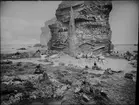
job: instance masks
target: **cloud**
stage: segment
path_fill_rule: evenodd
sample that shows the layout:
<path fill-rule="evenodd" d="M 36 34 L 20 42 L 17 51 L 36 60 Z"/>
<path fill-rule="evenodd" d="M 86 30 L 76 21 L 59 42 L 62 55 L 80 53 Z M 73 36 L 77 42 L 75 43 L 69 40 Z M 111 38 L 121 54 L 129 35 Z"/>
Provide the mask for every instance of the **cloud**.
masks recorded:
<path fill-rule="evenodd" d="M 1 39 L 1 43 L 3 44 L 7 43 L 7 44 L 11 41 L 12 37 L 12 33 L 7 31 L 1 31 L 1 36 L 2 34 Z"/>
<path fill-rule="evenodd" d="M 110 14 L 109 20 L 110 18 L 110 24 L 112 31 L 112 42 L 115 44 L 131 44 L 138 43 L 138 8 L 137 8 L 138 6 L 132 1 L 113 1 L 113 8 Z"/>
<path fill-rule="evenodd" d="M 29 22 L 25 20 L 19 18 L 7 17 L 1 17 L 1 35 L 2 43 L 8 43 L 6 44 L 12 43 L 10 44 L 15 43 L 13 44 L 17 43 L 15 44 L 21 43 L 19 44 L 26 43 L 32 43 L 30 42 L 34 43 L 36 41 L 38 42 L 41 32 L 41 31 L 40 27 L 41 28 L 43 24 L 42 24 L 43 22 L 39 20 L 33 20 Z"/>
<path fill-rule="evenodd" d="M 7 39 L 11 39 L 12 38 L 12 34 L 10 32 L 6 31 L 2 31 L 1 34 L 4 35 L 0 38 L 5 39 L 6 38 Z"/>
<path fill-rule="evenodd" d="M 8 17 L 1 17 L 1 28 L 4 29 L 14 32 L 12 31 L 23 31 L 25 27 L 29 26 L 29 23 L 26 21 L 21 19 Z"/>

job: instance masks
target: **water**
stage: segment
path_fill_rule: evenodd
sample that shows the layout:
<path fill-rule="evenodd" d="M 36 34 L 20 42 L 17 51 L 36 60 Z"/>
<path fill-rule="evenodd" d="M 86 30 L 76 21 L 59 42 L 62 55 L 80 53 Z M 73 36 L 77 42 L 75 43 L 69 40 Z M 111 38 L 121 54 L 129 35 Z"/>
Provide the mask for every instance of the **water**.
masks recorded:
<path fill-rule="evenodd" d="M 1 53 L 7 54 L 10 53 L 14 53 L 18 51 L 17 49 L 24 47 L 24 48 L 28 48 L 30 46 L 34 46 L 30 44 L 4 44 L 6 45 L 1 45 Z M 24 52 L 26 51 L 24 50 L 23 50 Z"/>
<path fill-rule="evenodd" d="M 134 44 L 115 44 L 114 47 L 115 52 L 116 51 L 123 52 L 128 51 L 132 51 L 136 50 L 137 51 L 138 50 L 138 46 L 134 46 Z"/>
<path fill-rule="evenodd" d="M 32 51 L 33 50 L 37 50 L 37 48 L 35 48 L 34 49 L 33 44 L 4 44 L 6 45 L 2 44 L 4 45 L 1 44 L 1 53 L 7 54 L 10 53 L 14 53 L 18 51 L 17 49 L 22 48 L 23 47 L 27 49 L 27 50 L 23 50 L 21 51 L 20 49 L 20 52 L 24 52 L 28 51 L 29 50 L 28 49 Z M 138 46 L 134 46 L 133 44 L 115 44 L 114 47 L 115 45 L 114 49 L 118 51 L 123 51 L 121 52 L 129 50 L 131 51 L 136 50 L 138 50 Z"/>

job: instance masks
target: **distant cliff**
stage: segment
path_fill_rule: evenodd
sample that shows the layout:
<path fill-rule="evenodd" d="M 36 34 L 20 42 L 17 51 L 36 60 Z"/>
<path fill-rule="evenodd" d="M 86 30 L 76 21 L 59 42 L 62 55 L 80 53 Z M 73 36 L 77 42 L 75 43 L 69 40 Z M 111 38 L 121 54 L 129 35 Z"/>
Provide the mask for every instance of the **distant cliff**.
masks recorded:
<path fill-rule="evenodd" d="M 40 36 L 40 44 L 43 45 L 47 46 L 48 41 L 51 39 L 51 35 L 50 30 L 48 26 L 49 24 L 53 24 L 56 20 L 55 16 L 54 18 L 51 19 L 45 22 L 44 27 L 41 27 L 41 32 L 42 32 Z"/>

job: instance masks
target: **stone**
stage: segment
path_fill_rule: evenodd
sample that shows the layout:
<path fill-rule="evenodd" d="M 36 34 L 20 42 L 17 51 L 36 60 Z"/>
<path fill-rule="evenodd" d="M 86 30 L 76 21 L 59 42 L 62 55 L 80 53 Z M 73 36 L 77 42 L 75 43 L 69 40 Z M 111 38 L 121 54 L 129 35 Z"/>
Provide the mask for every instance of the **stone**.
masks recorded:
<path fill-rule="evenodd" d="M 77 100 L 78 96 L 76 99 L 76 95 L 75 95 L 73 90 L 72 89 L 68 89 L 65 93 L 61 103 L 61 105 L 80 105 L 78 102 L 78 98 Z"/>
<path fill-rule="evenodd" d="M 31 74 L 28 74 L 24 75 L 18 75 L 18 79 L 19 78 L 23 81 L 29 81 L 38 80 L 41 76 L 42 78 L 42 74 L 38 75 Z"/>
<path fill-rule="evenodd" d="M 88 81 L 92 86 L 96 86 L 102 83 L 99 82 L 101 81 L 95 78 L 92 79 L 88 80 Z"/>
<path fill-rule="evenodd" d="M 90 68 L 86 65 L 85 68 L 86 69 Z"/>
<path fill-rule="evenodd" d="M 59 58 L 59 55 L 57 54 L 56 54 L 49 56 L 50 59 L 54 59 Z"/>
<path fill-rule="evenodd" d="M 12 64 L 13 62 L 8 60 L 6 61 L 1 61 L 0 64 Z"/>
<path fill-rule="evenodd" d="M 82 83 L 83 82 L 79 80 L 75 80 L 74 82 L 73 80 L 72 86 L 75 86 L 80 87 Z"/>
<path fill-rule="evenodd" d="M 77 93 L 82 89 L 80 87 L 76 87 L 74 92 Z"/>
<path fill-rule="evenodd" d="M 133 74 L 129 73 L 126 73 L 124 77 L 129 79 L 133 79 Z"/>
<path fill-rule="evenodd" d="M 114 71 L 112 70 L 113 73 L 122 73 L 124 71 L 122 70 Z"/>
<path fill-rule="evenodd" d="M 104 74 L 111 75 L 113 74 L 113 70 L 112 72 L 111 68 L 107 68 L 104 73 Z"/>
<path fill-rule="evenodd" d="M 60 61 L 59 66 L 64 66 L 66 64 L 62 62 L 61 63 Z"/>
<path fill-rule="evenodd" d="M 88 96 L 84 94 L 82 96 L 84 101 L 87 102 L 90 100 Z"/>
<path fill-rule="evenodd" d="M 75 57 L 76 52 L 81 52 L 85 53 L 86 51 L 98 53 L 99 52 L 109 52 L 111 48 L 112 43 L 111 42 L 111 30 L 109 22 L 109 13 L 111 12 L 112 8 L 112 4 L 110 0 L 109 1 L 105 1 L 99 0 L 101 1 L 62 1 L 59 5 L 56 11 L 56 19 L 54 23 L 49 25 L 50 30 L 51 38 L 48 43 L 49 43 L 49 49 L 54 50 L 61 50 L 66 51 L 70 53 L 75 53 L 73 54 Z M 77 51 L 72 51 L 73 49 Z"/>
<path fill-rule="evenodd" d="M 63 96 L 63 95 L 67 88 L 67 85 L 63 86 L 62 87 L 57 89 L 55 94 L 57 95 L 55 96 Z"/>
<path fill-rule="evenodd" d="M 131 60 L 129 63 L 133 65 L 137 65 L 137 60 Z"/>
<path fill-rule="evenodd" d="M 44 72 L 41 67 L 40 64 L 36 66 L 36 70 L 35 70 L 34 74 L 42 74 Z"/>
<path fill-rule="evenodd" d="M 42 83 L 51 84 L 52 83 L 48 76 L 49 75 L 45 72 L 44 71 L 43 75 L 38 78 L 39 82 Z"/>
<path fill-rule="evenodd" d="M 107 95 L 105 91 L 103 90 L 101 90 L 100 93 L 102 96 L 107 98 Z"/>
<path fill-rule="evenodd" d="M 133 81 L 136 82 L 136 77 L 133 77 Z"/>
<path fill-rule="evenodd" d="M 17 62 L 16 66 L 22 66 L 22 62 Z"/>
<path fill-rule="evenodd" d="M 96 66 L 98 65 L 93 65 L 95 66 L 92 66 L 92 70 L 102 70 L 101 67 Z"/>
<path fill-rule="evenodd" d="M 8 82 L 12 80 L 13 80 L 14 76 L 6 76 L 6 75 L 2 77 L 2 82 Z"/>
<path fill-rule="evenodd" d="M 48 62 L 47 57 L 49 55 L 43 54 L 39 55 L 41 56 L 41 60 L 44 61 Z"/>

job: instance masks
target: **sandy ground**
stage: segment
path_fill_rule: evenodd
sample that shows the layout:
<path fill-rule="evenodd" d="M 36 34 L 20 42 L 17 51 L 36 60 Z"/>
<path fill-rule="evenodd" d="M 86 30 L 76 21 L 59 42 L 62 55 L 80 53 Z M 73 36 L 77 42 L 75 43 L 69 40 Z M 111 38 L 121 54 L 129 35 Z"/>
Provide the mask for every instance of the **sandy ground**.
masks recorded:
<path fill-rule="evenodd" d="M 125 73 L 128 72 L 135 70 L 137 69 L 135 68 L 133 68 L 132 65 L 129 64 L 129 61 L 128 61 L 124 59 L 118 59 L 110 58 L 106 58 L 106 62 L 105 60 L 104 64 L 100 62 L 97 63 L 97 65 L 103 69 L 112 68 L 112 70 L 118 71 L 121 70 L 125 72 Z M 84 68 L 87 65 L 90 69 L 93 65 L 95 60 L 93 59 L 86 59 L 84 58 L 80 59 L 76 59 L 67 55 L 63 55 L 65 56 L 61 56 L 60 58 L 52 59 L 52 62 L 55 64 L 52 66 L 58 66 L 60 62 L 61 63 L 64 63 L 66 67 L 67 66 L 70 64 L 80 67 Z M 40 58 L 27 58 L 25 59 L 12 60 L 10 61 L 17 62 L 31 62 L 37 64 L 41 64 L 46 65 L 51 63 L 49 62 L 45 62 L 40 60 Z"/>
<path fill-rule="evenodd" d="M 86 75 L 86 77 L 95 87 L 95 84 L 99 84 L 101 85 L 97 88 L 103 88 L 104 92 L 105 90 L 106 92 L 113 101 L 114 103 L 118 103 L 120 105 L 131 105 L 127 103 L 134 103 L 135 87 L 135 81 L 128 79 L 124 78 L 124 74 L 131 71 L 136 71 L 137 69 L 133 67 L 132 66 L 127 60 L 123 59 L 115 58 L 111 58 L 107 57 L 106 60 L 107 61 L 103 64 L 99 62 L 97 62 L 97 65 L 103 69 L 101 70 L 93 70 L 91 69 L 94 63 L 95 59 L 91 58 L 91 59 L 82 58 L 80 59 L 76 59 L 65 54 L 66 55 L 63 55 L 59 58 L 52 59 L 53 65 L 49 66 L 50 62 L 47 62 L 41 61 L 41 58 L 34 58 L 14 59 L 8 59 L 11 61 L 15 63 L 20 62 L 30 62 L 34 64 L 43 64 L 43 68 L 47 71 L 48 77 L 49 75 L 52 81 L 53 81 L 57 75 L 58 73 L 55 76 L 55 71 L 60 70 L 61 73 L 63 73 L 66 69 L 62 69 L 62 68 L 70 64 L 71 65 L 78 66 L 82 68 L 83 68 L 87 65 L 90 69 L 85 70 L 85 72 L 88 72 L 88 74 L 83 74 L 81 75 Z M 22 77 L 24 75 L 27 77 L 28 73 L 30 73 L 34 72 L 36 65 L 30 65 L 29 67 L 24 65 L 21 65 L 25 71 L 21 71 L 15 70 L 17 73 L 18 76 L 21 72 Z M 105 75 L 104 71 L 108 68 L 112 68 L 110 69 L 117 71 L 121 70 L 125 72 L 120 73 L 116 73 L 112 75 Z M 67 69 L 69 74 L 70 73 L 72 74 L 71 76 L 73 77 L 68 76 L 70 77 L 67 76 L 67 80 L 71 80 L 71 77 L 73 80 L 73 81 L 77 79 L 75 79 L 76 75 L 78 78 L 77 72 L 74 71 L 74 69 L 70 70 Z M 58 101 L 54 102 L 50 102 L 49 104 L 44 104 L 46 105 L 57 105 L 58 103 L 59 102 L 59 105 L 61 103 Z M 34 52 L 39 49 L 31 47 L 33 48 L 31 48 L 27 49 L 26 52 L 32 51 Z M 32 105 L 44 105 L 39 101 L 36 102 L 36 101 L 31 104 Z M 60 76 L 60 75 L 58 76 L 62 79 L 66 78 L 66 76 Z M 119 50 L 123 52 L 122 48 L 121 46 Z M 62 65 L 64 64 L 65 66 L 56 67 L 57 66 Z M 78 74 L 80 74 L 80 70 L 79 68 Z M 94 74 L 102 74 L 101 76 Z M 93 75 L 93 77 L 90 77 L 90 75 Z M 21 52 L 25 52 L 26 51 L 24 50 Z M 133 49 L 131 50 L 137 50 L 135 49 L 137 48 Z M 23 73 L 27 73 L 27 74 L 23 74 Z M 125 48 L 124 51 L 126 51 Z M 12 68 L 8 69 L 11 70 L 11 69 Z M 55 67 L 51 67 L 52 66 L 53 66 Z M 19 68 L 21 67 L 16 67 Z"/>
<path fill-rule="evenodd" d="M 128 61 L 124 59 L 120 59 L 106 58 L 106 62 L 103 64 L 99 62 L 97 63 L 99 67 L 103 68 L 101 69 L 112 68 L 114 70 L 125 70 L 123 71 L 128 72 L 132 70 L 136 70 L 136 68 L 134 68 L 130 65 Z M 82 67 L 84 68 L 86 65 L 91 68 L 93 65 L 95 60 L 93 59 L 86 59 L 84 58 L 80 59 L 76 59 L 71 57 L 67 55 L 64 55 L 57 59 L 54 59 L 52 60 L 54 64 L 53 66 L 56 66 L 60 64 L 58 63 L 64 63 L 67 67 L 67 65 L 72 64 L 77 66 Z M 38 50 L 38 49 L 43 50 L 45 50 L 45 48 L 33 47 L 33 45 L 18 45 L 14 46 L 13 45 L 9 46 L 3 46 L 1 50 L 1 52 L 6 53 L 11 53 L 19 51 L 20 52 L 34 52 Z M 135 46 L 131 44 L 132 45 L 115 45 L 114 50 L 117 51 L 121 52 L 138 50 L 137 46 Z M 12 60 L 14 62 L 31 62 L 37 64 L 50 64 L 50 62 L 46 62 L 40 61 L 40 58 L 28 58 L 24 59 Z M 27 49 L 25 50 L 18 50 L 16 49 L 20 48 L 23 47 Z"/>

